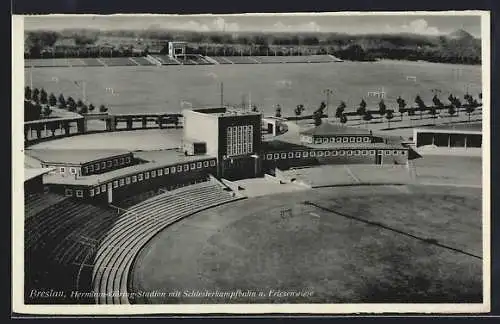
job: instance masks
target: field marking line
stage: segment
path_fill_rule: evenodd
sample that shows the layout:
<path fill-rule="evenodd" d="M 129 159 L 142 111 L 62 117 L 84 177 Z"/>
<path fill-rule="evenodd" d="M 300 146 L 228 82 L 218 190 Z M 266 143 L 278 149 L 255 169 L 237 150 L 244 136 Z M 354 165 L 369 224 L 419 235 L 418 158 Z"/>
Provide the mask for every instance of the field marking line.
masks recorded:
<path fill-rule="evenodd" d="M 356 183 L 360 183 L 360 181 L 353 173 L 347 165 L 344 165 L 344 168 L 353 179 Z"/>
<path fill-rule="evenodd" d="M 476 255 L 470 252 L 441 243 L 433 238 L 426 238 L 397 228 L 390 225 L 387 225 L 381 222 L 368 220 L 358 216 L 355 216 L 340 212 L 320 205 L 316 203 L 311 203 L 311 205 L 330 213 L 349 219 L 357 221 L 363 223 L 367 225 L 375 226 L 389 231 L 409 237 L 428 244 L 446 249 L 452 251 L 465 255 L 478 259 L 482 260 L 482 256 Z"/>

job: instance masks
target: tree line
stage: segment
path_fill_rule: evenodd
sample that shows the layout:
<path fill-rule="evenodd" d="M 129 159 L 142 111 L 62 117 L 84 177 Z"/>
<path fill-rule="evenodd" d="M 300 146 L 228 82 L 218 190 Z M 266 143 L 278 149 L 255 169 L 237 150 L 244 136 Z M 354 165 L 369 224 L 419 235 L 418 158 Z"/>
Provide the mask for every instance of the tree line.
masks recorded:
<path fill-rule="evenodd" d="M 263 33 L 245 33 L 179 32 L 156 30 L 134 31 L 101 31 L 71 30 L 70 32 L 34 31 L 26 33 L 25 44 L 27 49 L 26 58 L 49 57 L 74 57 L 122 56 L 147 55 L 156 41 L 184 41 L 188 43 L 187 50 L 189 54 L 196 54 L 218 56 L 245 55 L 304 55 L 331 54 L 345 60 L 362 61 L 371 61 L 379 59 L 420 60 L 435 62 L 469 64 L 481 64 L 481 41 L 471 36 L 458 39 L 444 36 L 429 36 L 405 34 L 395 35 L 352 35 L 333 33 L 300 33 L 296 34 L 282 33 L 267 34 Z M 95 45 L 100 36 L 128 37 L 126 46 L 119 40 L 115 40 L 115 48 L 101 48 L 97 46 L 88 47 L 87 45 Z M 58 40 L 66 37 L 74 38 L 77 47 L 50 53 L 44 52 L 44 48 L 52 48 Z M 168 51 L 165 43 L 159 48 L 163 52 Z M 133 47 L 141 49 L 133 52 Z"/>
<path fill-rule="evenodd" d="M 51 118 L 53 110 L 51 109 L 56 107 L 62 109 L 81 114 L 86 114 L 93 111 L 97 109 L 92 103 L 88 104 L 84 103 L 81 99 L 76 100 L 69 96 L 66 99 L 62 93 L 57 97 L 52 93 L 48 94 L 43 88 L 40 89 L 36 88 L 32 89 L 28 86 L 25 87 L 24 102 L 24 115 L 25 121 L 38 120 L 38 119 Z M 108 109 L 105 105 L 101 104 L 98 109 L 99 112 L 104 113 L 108 111 Z"/>
<path fill-rule="evenodd" d="M 445 110 L 451 118 L 456 115 L 458 116 L 462 107 L 468 115 L 469 123 L 472 113 L 483 104 L 470 94 L 466 93 L 464 97 L 465 102 L 463 104 L 460 99 L 451 93 L 448 97 L 449 104 L 444 104 L 436 94 L 432 99 L 433 105 L 427 105 L 419 95 L 416 96 L 414 101 L 417 106 L 409 107 L 405 100 L 399 96 L 396 101 L 398 106 L 398 112 L 402 121 L 405 112 L 408 116 L 420 115 L 420 119 L 423 119 L 423 113 L 430 114 L 433 118 L 443 110 Z M 349 118 L 353 116 L 361 117 L 363 121 L 369 122 L 373 119 L 375 114 L 385 118 L 388 122 L 388 126 L 390 129 L 390 122 L 395 117 L 395 113 L 394 109 L 389 109 L 382 98 L 378 104 L 378 109 L 374 110 L 367 109 L 367 103 L 363 98 L 358 106 L 354 111 L 346 112 L 347 104 L 343 101 L 336 107 L 335 116 L 342 124 L 346 124 Z M 316 126 L 322 125 L 322 118 L 329 116 L 325 112 L 326 106 L 325 102 L 321 102 L 319 107 L 311 113 L 312 115 L 301 117 L 306 108 L 301 104 L 297 105 L 294 111 L 296 117 L 292 119 L 301 119 L 312 118 Z M 275 107 L 275 117 L 282 117 L 282 108 L 278 103 Z M 482 101 L 482 93 L 478 93 L 478 99 Z M 257 111 L 257 107 L 251 110 Z"/>

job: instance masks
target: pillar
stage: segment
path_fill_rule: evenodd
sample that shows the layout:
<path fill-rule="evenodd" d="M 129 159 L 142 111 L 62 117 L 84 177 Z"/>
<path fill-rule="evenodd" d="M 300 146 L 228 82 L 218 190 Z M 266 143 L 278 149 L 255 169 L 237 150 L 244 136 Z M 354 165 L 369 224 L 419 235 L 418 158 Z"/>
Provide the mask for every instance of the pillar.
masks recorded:
<path fill-rule="evenodd" d="M 157 119 L 157 122 L 160 129 L 164 128 L 163 127 L 162 121 L 162 117 L 160 115 Z"/>
<path fill-rule="evenodd" d="M 26 127 L 25 125 L 24 130 L 24 136 L 25 140 L 28 140 L 28 137 L 29 127 Z"/>
<path fill-rule="evenodd" d="M 80 119 L 76 121 L 77 125 L 77 132 L 80 133 L 84 133 L 85 131 L 85 119 Z"/>
<path fill-rule="evenodd" d="M 64 133 L 65 135 L 69 135 L 70 133 L 70 127 L 69 122 L 65 121 L 67 122 L 63 122 Z"/>
<path fill-rule="evenodd" d="M 37 125 L 36 128 L 37 139 L 41 139 L 41 131 L 42 125 Z"/>
<path fill-rule="evenodd" d="M 132 124 L 133 122 L 132 117 L 127 117 L 126 122 L 128 131 L 129 130 L 133 129 L 132 128 Z"/>
<path fill-rule="evenodd" d="M 147 127 L 147 117 L 142 117 L 142 127 L 145 128 Z"/>
<path fill-rule="evenodd" d="M 108 186 L 107 190 L 108 202 L 108 203 L 112 203 L 113 201 L 113 190 L 112 186 Z"/>
<path fill-rule="evenodd" d="M 451 146 L 451 135 L 450 134 L 446 135 L 448 136 L 448 148 L 452 147 Z"/>
<path fill-rule="evenodd" d="M 464 141 L 465 147 L 463 148 L 467 149 L 467 137 L 468 139 L 467 135 L 464 135 L 465 139 L 464 137 Z"/>

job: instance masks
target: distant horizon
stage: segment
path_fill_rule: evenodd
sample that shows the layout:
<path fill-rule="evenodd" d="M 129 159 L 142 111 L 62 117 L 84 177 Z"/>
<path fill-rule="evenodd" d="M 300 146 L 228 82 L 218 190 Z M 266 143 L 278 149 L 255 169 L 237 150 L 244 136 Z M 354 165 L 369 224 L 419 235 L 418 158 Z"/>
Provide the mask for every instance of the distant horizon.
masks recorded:
<path fill-rule="evenodd" d="M 356 36 L 367 35 L 388 35 L 409 34 L 427 36 L 444 36 L 461 29 L 477 38 L 481 38 L 481 16 L 467 15 L 462 16 L 454 15 L 369 15 L 365 16 L 359 15 L 291 15 L 280 14 L 278 15 L 205 15 L 201 16 L 193 15 L 153 15 L 149 16 L 121 15 L 104 16 L 100 15 L 67 15 L 25 16 L 24 28 L 26 32 L 39 30 L 60 32 L 66 30 L 96 30 L 104 32 L 121 31 L 148 31 L 218 33 L 264 33 L 343 34 Z"/>

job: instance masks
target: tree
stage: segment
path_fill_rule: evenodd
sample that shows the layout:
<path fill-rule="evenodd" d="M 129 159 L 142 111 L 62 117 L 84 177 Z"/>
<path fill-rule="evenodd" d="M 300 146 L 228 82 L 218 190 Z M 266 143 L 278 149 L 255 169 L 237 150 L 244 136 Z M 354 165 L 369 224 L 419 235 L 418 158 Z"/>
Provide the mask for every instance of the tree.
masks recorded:
<path fill-rule="evenodd" d="M 420 119 L 424 118 L 423 117 L 423 111 L 427 108 L 425 104 L 419 95 L 417 95 L 415 99 L 415 103 L 416 103 L 420 112 Z"/>
<path fill-rule="evenodd" d="M 340 122 L 343 124 L 346 124 L 348 120 L 346 115 L 344 114 L 342 114 L 340 118 Z"/>
<path fill-rule="evenodd" d="M 379 103 L 379 114 L 382 116 L 386 114 L 387 110 L 387 108 L 385 103 L 383 99 L 381 99 Z"/>
<path fill-rule="evenodd" d="M 465 110 L 468 115 L 468 120 L 470 124 L 471 115 L 475 110 L 475 106 L 473 105 L 468 105 Z"/>
<path fill-rule="evenodd" d="M 303 105 L 302 104 L 298 104 L 300 105 L 297 105 L 294 111 L 296 116 L 298 116 L 296 117 L 300 116 L 305 109 Z"/>
<path fill-rule="evenodd" d="M 28 86 L 26 86 L 25 89 L 25 99 L 27 100 L 31 100 L 32 98 L 32 92 L 30 87 Z"/>
<path fill-rule="evenodd" d="M 103 113 L 108 111 L 108 109 L 109 108 L 105 107 L 105 105 L 101 104 L 99 108 L 99 112 Z"/>
<path fill-rule="evenodd" d="M 362 101 L 361 101 L 359 106 L 357 110 L 357 114 L 360 116 L 364 116 L 366 113 L 366 107 L 367 105 L 363 98 Z"/>
<path fill-rule="evenodd" d="M 448 109 L 448 113 L 450 116 L 450 122 L 451 120 L 451 119 L 456 112 L 455 108 L 452 104 Z"/>
<path fill-rule="evenodd" d="M 322 114 L 318 112 L 316 112 L 313 114 L 314 122 L 315 126 L 320 126 L 322 123 Z"/>
<path fill-rule="evenodd" d="M 59 99 L 58 97 L 59 107 L 61 108 L 65 108 L 66 106 L 66 101 L 63 95 L 64 94 L 60 94 Z"/>
<path fill-rule="evenodd" d="M 83 107 L 84 104 L 82 100 L 80 99 L 79 99 L 76 104 L 77 107 L 79 108 Z"/>
<path fill-rule="evenodd" d="M 47 105 L 48 101 L 47 92 L 42 88 L 40 92 L 40 100 L 41 104 L 45 105 L 46 103 Z"/>
<path fill-rule="evenodd" d="M 50 116 L 51 112 L 52 114 L 52 109 L 47 105 L 46 105 L 43 110 L 43 116 L 46 117 Z"/>
<path fill-rule="evenodd" d="M 78 113 L 82 114 L 86 114 L 88 113 L 88 109 L 87 105 L 83 104 L 79 107 L 79 109 Z"/>
<path fill-rule="evenodd" d="M 38 88 L 35 88 L 32 92 L 32 100 L 36 102 L 39 102 L 40 97 L 39 99 L 40 92 Z"/>
<path fill-rule="evenodd" d="M 433 122 L 435 125 L 435 118 L 437 117 L 435 117 L 437 113 L 437 111 L 436 107 L 432 106 L 433 107 L 430 107 L 429 112 L 432 116 L 433 118 Z"/>
<path fill-rule="evenodd" d="M 388 128 L 390 128 L 390 123 L 391 119 L 395 118 L 394 117 L 393 112 L 394 111 L 391 110 L 387 111 L 385 117 L 388 121 Z"/>
<path fill-rule="evenodd" d="M 402 122 L 403 118 L 403 114 L 405 111 L 406 103 L 404 99 L 403 99 L 399 96 L 396 101 L 397 101 L 398 105 L 398 110 L 400 114 L 401 120 Z"/>
<path fill-rule="evenodd" d="M 438 95 L 434 95 L 433 100 L 432 98 L 433 103 L 436 107 L 440 109 L 444 107 L 443 103 L 440 100 L 437 96 Z"/>
<path fill-rule="evenodd" d="M 95 110 L 95 107 L 91 102 L 88 107 L 88 110 L 91 112 Z"/>
<path fill-rule="evenodd" d="M 278 118 L 282 116 L 281 113 L 281 106 L 278 104 L 277 103 L 275 110 L 275 116 L 278 117 Z"/>
<path fill-rule="evenodd" d="M 68 110 L 72 112 L 75 112 L 77 110 L 77 106 L 74 100 L 70 97 L 68 99 Z"/>
<path fill-rule="evenodd" d="M 363 120 L 367 123 L 372 120 L 373 117 L 369 111 L 366 111 L 364 115 L 363 116 Z"/>
<path fill-rule="evenodd" d="M 51 107 L 53 107 L 57 105 L 57 99 L 53 93 L 52 92 L 49 96 L 48 102 Z"/>
<path fill-rule="evenodd" d="M 336 118 L 340 118 L 344 115 L 344 111 L 346 107 L 346 103 L 343 101 L 341 101 L 341 102 L 337 108 L 336 111 L 335 116 Z"/>

